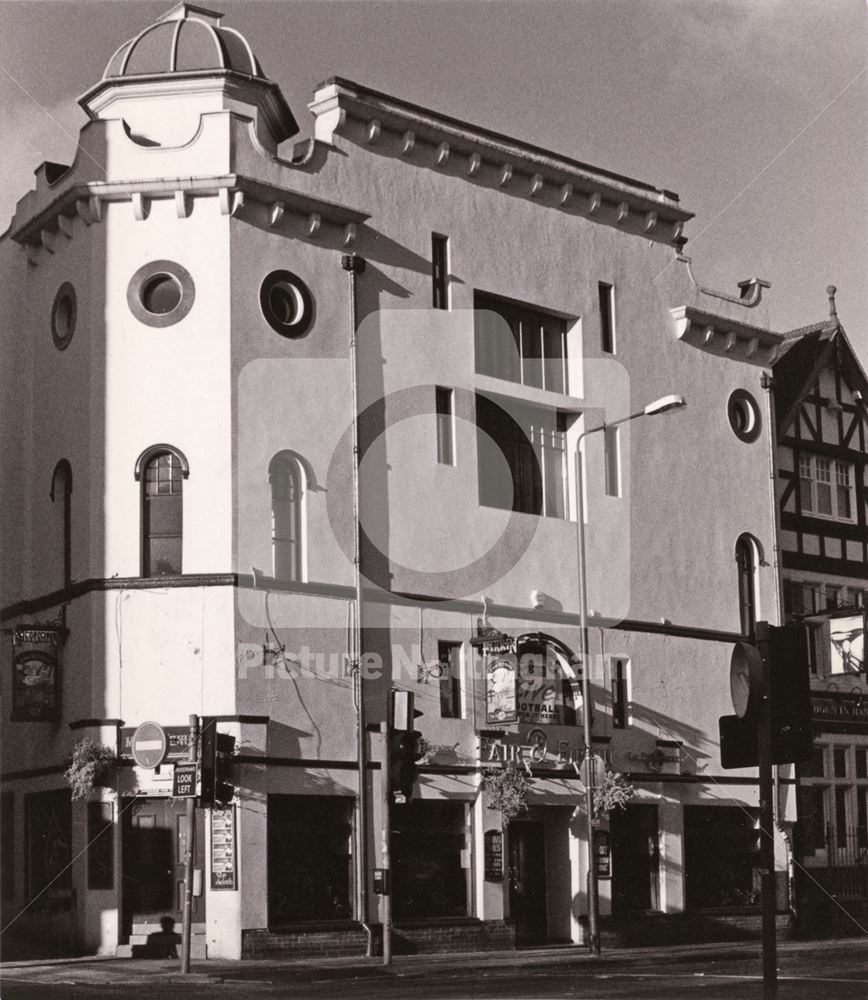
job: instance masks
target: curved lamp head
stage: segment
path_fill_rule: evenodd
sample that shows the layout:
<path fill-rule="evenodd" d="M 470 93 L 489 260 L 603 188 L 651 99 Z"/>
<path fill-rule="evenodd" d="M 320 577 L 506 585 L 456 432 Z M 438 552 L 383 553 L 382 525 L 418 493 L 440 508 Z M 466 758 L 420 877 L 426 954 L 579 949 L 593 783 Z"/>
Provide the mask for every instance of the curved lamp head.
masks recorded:
<path fill-rule="evenodd" d="M 664 396 L 650 403 L 645 407 L 643 412 L 645 416 L 655 415 L 667 412 L 674 409 L 684 408 L 687 402 L 683 396 L 673 394 Z"/>

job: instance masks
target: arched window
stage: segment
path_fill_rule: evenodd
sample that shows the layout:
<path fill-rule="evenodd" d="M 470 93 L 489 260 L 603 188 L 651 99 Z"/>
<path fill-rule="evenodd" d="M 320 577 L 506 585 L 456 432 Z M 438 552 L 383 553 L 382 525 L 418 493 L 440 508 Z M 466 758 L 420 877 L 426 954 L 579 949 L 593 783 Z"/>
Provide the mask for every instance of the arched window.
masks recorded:
<path fill-rule="evenodd" d="M 745 635 L 753 635 L 755 629 L 757 604 L 756 591 L 756 576 L 758 561 L 758 543 L 749 535 L 745 534 L 739 537 L 736 544 L 735 555 L 738 574 L 739 607 L 741 632 Z"/>
<path fill-rule="evenodd" d="M 304 485 L 303 471 L 297 458 L 282 452 L 273 458 L 269 467 L 269 479 L 271 491 L 273 577 L 278 580 L 303 581 L 303 519 L 302 512 Z"/>
<path fill-rule="evenodd" d="M 180 452 L 168 445 L 154 445 L 142 454 L 136 464 L 136 479 L 142 482 L 142 576 L 149 577 L 180 575 L 182 571 L 183 481 L 189 474 L 188 462 Z"/>
<path fill-rule="evenodd" d="M 72 476 L 70 463 L 65 459 L 61 459 L 56 465 L 52 475 L 50 498 L 57 508 L 57 521 L 60 526 L 60 531 L 63 573 L 62 584 L 65 588 L 71 581 L 71 510 Z"/>

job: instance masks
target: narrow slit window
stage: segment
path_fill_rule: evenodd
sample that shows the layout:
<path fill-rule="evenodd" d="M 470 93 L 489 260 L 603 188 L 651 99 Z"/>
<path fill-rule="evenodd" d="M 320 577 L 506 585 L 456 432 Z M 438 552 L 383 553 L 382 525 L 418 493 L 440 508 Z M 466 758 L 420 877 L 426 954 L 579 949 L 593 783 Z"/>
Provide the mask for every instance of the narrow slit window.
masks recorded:
<path fill-rule="evenodd" d="M 620 444 L 618 427 L 606 427 L 604 434 L 605 466 L 605 487 L 607 496 L 620 497 Z"/>
<path fill-rule="evenodd" d="M 614 285 L 599 281 L 598 288 L 600 319 L 601 349 L 604 353 L 615 354 L 615 328 L 614 305 Z"/>
<path fill-rule="evenodd" d="M 628 723 L 628 660 L 621 658 L 612 659 L 611 674 L 612 698 L 612 710 L 613 728 L 620 729 L 626 728 Z"/>
<path fill-rule="evenodd" d="M 454 428 L 454 394 L 452 388 L 436 387 L 436 421 L 437 443 L 437 460 L 439 464 L 450 465 L 455 465 Z"/>
<path fill-rule="evenodd" d="M 440 641 L 438 645 L 438 657 L 440 669 L 440 713 L 442 718 L 462 718 L 462 704 L 461 693 L 462 687 L 461 664 L 461 643 Z"/>
<path fill-rule="evenodd" d="M 432 237 L 432 291 L 433 297 L 432 304 L 435 309 L 449 310 L 449 242 L 448 237 L 434 233 Z"/>

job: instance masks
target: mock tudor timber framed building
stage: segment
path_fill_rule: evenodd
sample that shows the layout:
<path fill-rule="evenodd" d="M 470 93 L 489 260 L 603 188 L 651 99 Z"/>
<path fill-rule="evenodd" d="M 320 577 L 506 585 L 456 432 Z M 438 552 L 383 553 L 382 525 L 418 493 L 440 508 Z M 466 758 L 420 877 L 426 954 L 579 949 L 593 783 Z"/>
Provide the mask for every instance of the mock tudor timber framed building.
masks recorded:
<path fill-rule="evenodd" d="M 612 869 L 600 879 L 602 912 L 615 923 L 712 909 L 751 914 L 756 901 L 757 787 L 752 773 L 720 772 L 716 719 L 727 712 L 729 652 L 752 618 L 780 622 L 768 464 L 773 440 L 762 383 L 784 338 L 768 330 L 763 280 L 743 281 L 733 296 L 700 287 L 683 252 L 687 213 L 673 194 L 335 78 L 315 91 L 313 139 L 280 149 L 298 130 L 290 108 L 243 38 L 212 12 L 183 3 L 121 47 L 81 102 L 88 116 L 73 165 L 43 164 L 1 242 L 3 310 L 3 388 L 2 529 L 4 850 L 16 861 L 2 880 L 9 935 L 63 931 L 85 948 L 128 954 L 161 917 L 177 916 L 184 828 L 171 792 L 171 761 L 155 775 L 128 760 L 130 730 L 149 719 L 167 726 L 178 759 L 189 714 L 213 717 L 238 740 L 235 801 L 229 810 L 202 813 L 196 922 L 199 953 L 232 958 L 307 947 L 327 934 L 332 950 L 356 951 L 383 914 L 371 880 L 379 855 L 382 736 L 363 727 L 360 770 L 358 722 L 384 722 L 392 688 L 413 691 L 428 748 L 412 802 L 393 808 L 394 904 L 399 934 L 419 947 L 494 947 L 529 941 L 586 939 L 588 849 L 582 819 L 579 659 L 550 654 L 564 648 L 579 653 L 575 457 L 578 434 L 673 392 L 688 398 L 686 411 L 587 439 L 584 454 L 594 745 L 610 766 L 629 775 L 637 795 L 607 823 Z M 493 731 L 474 645 L 480 622 L 535 651 L 517 723 Z M 108 787 L 72 803 L 62 774 L 73 745 L 84 737 L 118 748 L 122 761 Z M 505 826 L 490 805 L 481 770 L 510 755 L 532 772 L 527 814 Z M 776 840 L 781 873 L 796 806 L 785 782 Z M 361 539 L 361 622 L 354 621 L 356 532 Z M 353 501 L 353 426 L 359 431 L 358 512 Z"/>
<path fill-rule="evenodd" d="M 813 760 L 798 767 L 798 820 L 795 843 L 797 861 L 797 908 L 806 929 L 852 931 L 854 924 L 848 913 L 861 920 L 868 909 L 868 716 L 864 647 L 866 592 L 868 588 L 868 405 L 868 380 L 837 316 L 834 286 L 829 286 L 830 315 L 826 320 L 789 332 L 774 366 L 783 587 L 787 620 L 805 623 L 811 652 L 811 685 L 815 740 Z"/>

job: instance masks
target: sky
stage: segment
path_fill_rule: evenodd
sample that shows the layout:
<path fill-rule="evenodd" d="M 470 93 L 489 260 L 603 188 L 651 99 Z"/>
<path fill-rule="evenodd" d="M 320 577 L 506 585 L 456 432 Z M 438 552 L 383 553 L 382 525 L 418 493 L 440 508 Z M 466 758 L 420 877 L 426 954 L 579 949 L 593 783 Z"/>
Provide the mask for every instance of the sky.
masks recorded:
<path fill-rule="evenodd" d="M 198 0 L 225 13 L 224 23 L 245 33 L 268 76 L 277 81 L 307 136 L 311 120 L 306 108 L 318 83 L 336 75 L 679 194 L 683 205 L 697 215 L 684 230 L 699 283 L 736 294 L 736 282 L 754 276 L 770 281 L 771 326 L 780 332 L 827 317 L 826 285 L 836 284 L 838 315 L 863 364 L 868 368 L 868 9 L 864 0 L 319 0 Z M 45 159 L 71 163 L 78 131 L 85 119 L 75 100 L 99 78 L 114 50 L 172 6 L 172 0 L 0 0 L 0 230 L 5 229 L 17 201 L 32 185 L 32 171 Z"/>

